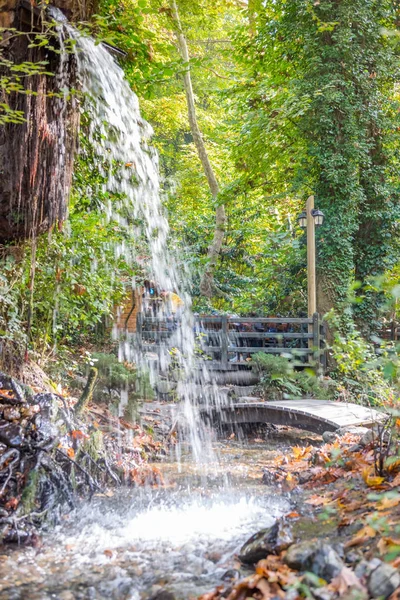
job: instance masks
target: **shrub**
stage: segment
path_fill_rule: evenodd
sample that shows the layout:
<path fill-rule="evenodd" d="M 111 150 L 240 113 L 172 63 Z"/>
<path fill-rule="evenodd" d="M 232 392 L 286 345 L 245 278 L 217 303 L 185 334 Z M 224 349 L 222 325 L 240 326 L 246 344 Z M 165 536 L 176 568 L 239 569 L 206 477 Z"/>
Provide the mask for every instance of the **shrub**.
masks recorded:
<path fill-rule="evenodd" d="M 260 381 L 257 390 L 264 397 L 271 399 L 278 399 L 286 397 L 290 397 L 297 398 L 307 396 L 311 396 L 320 399 L 332 399 L 334 392 L 334 383 L 328 380 L 320 380 L 310 371 L 295 371 L 293 365 L 290 360 L 282 356 L 276 356 L 260 352 L 252 356 L 251 364 L 254 372 L 260 376 Z"/>

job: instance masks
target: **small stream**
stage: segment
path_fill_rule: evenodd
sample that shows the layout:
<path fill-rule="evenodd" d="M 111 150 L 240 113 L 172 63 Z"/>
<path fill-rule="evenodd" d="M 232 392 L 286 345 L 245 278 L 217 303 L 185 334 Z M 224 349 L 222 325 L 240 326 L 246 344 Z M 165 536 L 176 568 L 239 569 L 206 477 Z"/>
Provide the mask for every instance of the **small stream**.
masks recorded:
<path fill-rule="evenodd" d="M 111 497 L 97 496 L 74 513 L 66 516 L 61 524 L 45 534 L 41 547 L 10 550 L 0 558 L 0 600 L 46 600 L 50 599 L 69 600 L 104 599 L 133 600 L 147 597 L 162 587 L 171 591 L 179 598 L 194 598 L 220 584 L 225 572 L 235 567 L 235 554 L 250 535 L 262 528 L 271 525 L 277 517 L 288 511 L 289 501 L 261 483 L 262 466 L 271 462 L 277 451 L 273 446 L 264 444 L 244 445 L 228 443 L 218 445 L 219 461 L 208 470 L 212 475 L 207 476 L 189 459 L 180 464 L 172 462 L 159 465 L 166 480 L 165 486 L 149 489 L 122 490 Z"/>

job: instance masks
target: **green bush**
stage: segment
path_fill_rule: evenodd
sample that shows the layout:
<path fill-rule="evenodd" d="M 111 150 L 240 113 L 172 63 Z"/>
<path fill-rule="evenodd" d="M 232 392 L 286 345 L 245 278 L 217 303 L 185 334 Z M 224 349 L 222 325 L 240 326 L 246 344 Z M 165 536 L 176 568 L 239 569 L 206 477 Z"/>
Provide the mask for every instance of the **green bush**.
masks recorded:
<path fill-rule="evenodd" d="M 299 371 L 295 371 L 292 363 L 285 357 L 272 355 L 261 352 L 253 355 L 251 362 L 253 371 L 259 375 L 260 379 L 257 390 L 262 396 L 270 400 L 279 399 L 286 397 L 298 398 L 303 397 L 314 397 L 320 399 L 332 399 L 334 394 L 334 383 L 328 380 L 322 380 L 318 378 L 309 370 Z"/>
<path fill-rule="evenodd" d="M 338 383 L 338 398 L 360 404 L 378 406 L 394 400 L 395 396 L 399 394 L 399 387 L 398 366 L 399 360 L 398 351 L 391 342 L 386 342 L 377 338 L 374 344 L 365 340 L 354 325 L 350 325 L 345 334 L 340 330 L 338 316 L 332 311 L 327 318 L 334 333 L 334 338 L 331 350 L 334 366 L 332 376 Z"/>
<path fill-rule="evenodd" d="M 93 396 L 94 402 L 106 402 L 112 412 L 117 413 L 121 404 L 121 392 L 126 393 L 126 400 L 124 408 L 124 417 L 129 420 L 134 421 L 137 413 L 137 406 L 139 401 L 144 400 L 152 400 L 154 397 L 154 392 L 150 384 L 148 373 L 139 372 L 134 364 L 119 362 L 117 356 L 112 353 L 93 353 L 90 358 L 90 363 L 94 365 L 98 371 L 98 378 Z"/>

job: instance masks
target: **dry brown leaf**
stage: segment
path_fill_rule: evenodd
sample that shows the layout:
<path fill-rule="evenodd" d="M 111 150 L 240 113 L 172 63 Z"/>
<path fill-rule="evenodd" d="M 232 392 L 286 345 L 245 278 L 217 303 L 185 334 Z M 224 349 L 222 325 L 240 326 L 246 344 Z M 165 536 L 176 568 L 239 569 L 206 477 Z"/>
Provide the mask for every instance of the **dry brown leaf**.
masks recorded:
<path fill-rule="evenodd" d="M 376 532 L 373 528 L 366 524 L 357 534 L 357 535 L 350 540 L 345 544 L 345 548 L 353 547 L 356 546 L 361 545 L 370 540 L 376 537 Z"/>
<path fill-rule="evenodd" d="M 348 589 L 354 587 L 361 590 L 365 590 L 365 587 L 361 583 L 359 579 L 351 569 L 347 567 L 343 567 L 339 574 L 332 580 L 328 587 L 333 591 L 337 592 L 340 596 L 346 593 Z"/>
<path fill-rule="evenodd" d="M 329 497 L 317 495 L 313 495 L 304 502 L 306 503 L 316 507 L 321 506 L 325 506 L 325 505 L 330 503 L 331 499 Z"/>
<path fill-rule="evenodd" d="M 400 487 L 400 473 L 398 473 L 392 482 L 389 483 L 390 487 Z"/>
<path fill-rule="evenodd" d="M 384 496 L 380 501 L 377 508 L 378 510 L 379 511 L 388 509 L 393 508 L 399 505 L 400 503 L 400 495 L 392 498 L 388 498 Z"/>

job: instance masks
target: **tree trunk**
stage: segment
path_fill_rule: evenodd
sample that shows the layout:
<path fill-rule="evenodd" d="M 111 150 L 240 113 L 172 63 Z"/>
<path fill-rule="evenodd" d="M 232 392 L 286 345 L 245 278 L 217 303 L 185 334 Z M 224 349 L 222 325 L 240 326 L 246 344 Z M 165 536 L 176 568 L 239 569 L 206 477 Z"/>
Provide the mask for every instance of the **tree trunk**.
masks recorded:
<path fill-rule="evenodd" d="M 198 155 L 203 167 L 213 199 L 216 204 L 216 217 L 214 234 L 212 243 L 209 247 L 207 255 L 207 263 L 200 282 L 200 290 L 202 295 L 211 298 L 214 291 L 214 271 L 219 258 L 224 238 L 227 218 L 224 204 L 218 204 L 219 187 L 217 179 L 209 159 L 202 135 L 197 122 L 195 103 L 190 71 L 188 46 L 181 25 L 176 0 L 170 0 L 170 4 L 173 20 L 176 28 L 175 33 L 177 40 L 180 54 L 185 64 L 184 81 L 187 102 L 189 123 L 194 142 Z"/>
<path fill-rule="evenodd" d="M 0 103 L 7 105 L 14 111 L 20 111 L 22 122 L 9 122 L 0 127 L 0 241 L 29 239 L 49 230 L 53 225 L 62 223 L 66 217 L 79 119 L 79 107 L 74 98 L 69 99 L 60 97 L 60 87 L 77 87 L 76 74 L 76 61 L 74 55 L 63 51 L 60 39 L 54 30 L 49 38 L 56 51 L 49 50 L 45 47 L 29 47 L 31 39 L 28 35 L 7 36 L 10 32 L 3 33 L 1 56 L 12 64 L 19 64 L 26 61 L 36 64 L 46 60 L 46 71 L 54 75 L 38 74 L 21 77 L 23 90 L 8 93 L 4 90 L 0 91 Z M 18 10 L 14 0 L 4 7 L 0 1 L 0 25 L 6 24 L 20 32 L 35 30 L 39 35 L 43 23 L 41 10 L 30 7 L 25 8 L 20 5 Z M 13 76 L 4 60 L 0 66 L 0 77 L 3 81 Z"/>

